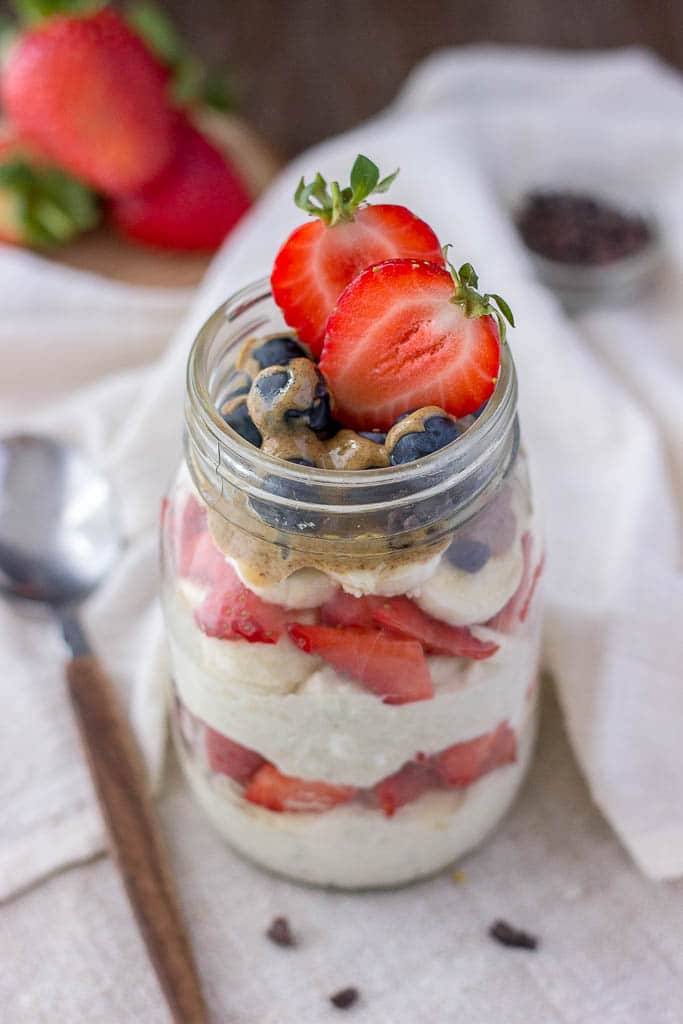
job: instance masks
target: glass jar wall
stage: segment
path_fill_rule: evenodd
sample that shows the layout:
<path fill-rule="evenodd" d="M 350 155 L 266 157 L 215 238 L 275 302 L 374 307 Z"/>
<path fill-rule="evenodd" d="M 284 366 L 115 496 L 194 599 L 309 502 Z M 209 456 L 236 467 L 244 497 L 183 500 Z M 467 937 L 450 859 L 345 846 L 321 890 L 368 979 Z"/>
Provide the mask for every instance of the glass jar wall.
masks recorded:
<path fill-rule="evenodd" d="M 505 347 L 497 389 L 480 416 L 467 420 L 457 441 L 417 462 L 388 468 L 349 472 L 320 470 L 273 459 L 232 432 L 219 415 L 240 346 L 247 340 L 288 331 L 263 281 L 239 292 L 213 315 L 195 342 L 188 368 L 186 456 L 165 503 L 163 527 L 163 596 L 174 677 L 169 696 L 175 743 L 184 772 L 210 819 L 234 848 L 270 870 L 305 882 L 347 888 L 397 885 L 438 871 L 481 842 L 509 807 L 527 769 L 535 732 L 540 613 L 537 585 L 542 563 L 542 544 L 517 421 L 514 365 Z"/>

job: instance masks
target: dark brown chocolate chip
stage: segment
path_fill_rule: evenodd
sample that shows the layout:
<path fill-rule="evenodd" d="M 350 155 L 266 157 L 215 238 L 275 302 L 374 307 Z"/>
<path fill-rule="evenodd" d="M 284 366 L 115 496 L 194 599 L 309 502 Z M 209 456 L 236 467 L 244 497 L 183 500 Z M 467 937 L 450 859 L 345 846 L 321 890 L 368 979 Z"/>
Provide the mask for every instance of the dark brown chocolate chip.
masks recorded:
<path fill-rule="evenodd" d="M 285 917 L 281 916 L 274 919 L 266 933 L 267 937 L 274 943 L 283 947 L 292 947 L 296 945 L 296 940 L 291 930 L 288 919 Z"/>
<path fill-rule="evenodd" d="M 534 936 L 522 930 L 515 928 L 507 922 L 499 919 L 489 928 L 489 935 L 504 946 L 530 950 L 535 950 L 538 945 L 538 939 Z"/>
<path fill-rule="evenodd" d="M 357 988 L 351 986 L 340 990 L 330 997 L 330 1002 L 336 1007 L 340 1009 L 348 1009 L 359 999 L 359 992 Z"/>

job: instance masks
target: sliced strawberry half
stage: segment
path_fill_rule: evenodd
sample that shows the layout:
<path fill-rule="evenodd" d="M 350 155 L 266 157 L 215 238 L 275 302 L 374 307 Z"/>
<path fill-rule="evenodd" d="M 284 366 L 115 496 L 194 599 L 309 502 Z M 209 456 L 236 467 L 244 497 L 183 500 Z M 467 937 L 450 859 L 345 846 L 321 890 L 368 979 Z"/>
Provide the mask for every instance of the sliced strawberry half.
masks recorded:
<path fill-rule="evenodd" d="M 516 761 L 516 737 L 509 725 L 503 722 L 494 730 L 468 741 L 456 744 L 443 751 L 434 758 L 434 764 L 439 775 L 447 785 L 454 787 L 466 787 L 494 768 Z"/>
<path fill-rule="evenodd" d="M 306 780 L 281 774 L 272 764 L 266 764 L 259 768 L 245 789 L 244 796 L 248 801 L 278 812 L 321 812 L 329 810 L 339 804 L 347 802 L 355 796 L 356 791 L 353 787 L 333 785 L 325 782 Z"/>
<path fill-rule="evenodd" d="M 499 645 L 493 642 L 481 640 L 474 636 L 468 628 L 451 626 L 426 614 L 412 601 L 405 597 L 396 597 L 388 599 L 379 599 L 379 604 L 372 609 L 372 617 L 375 622 L 397 633 L 420 641 L 428 653 L 450 655 L 478 660 L 489 658 L 497 652 Z"/>
<path fill-rule="evenodd" d="M 440 783 L 440 778 L 431 765 L 410 762 L 397 772 L 378 783 L 372 790 L 372 798 L 378 802 L 385 815 L 392 816 L 397 809 L 417 799 L 428 790 L 437 787 Z"/>
<path fill-rule="evenodd" d="M 297 205 L 318 219 L 298 227 L 288 238 L 276 256 L 271 279 L 273 294 L 286 319 L 316 356 L 320 354 L 327 320 L 339 296 L 349 282 L 364 268 L 392 257 L 407 257 L 427 259 L 443 265 L 443 259 L 438 239 L 430 227 L 403 206 L 387 204 L 360 206 L 371 193 L 386 191 L 395 175 L 380 181 L 378 167 L 365 157 L 359 155 L 351 171 L 351 188 L 342 189 L 336 181 L 329 186 L 319 174 L 309 186 L 302 180 L 295 196 Z"/>
<path fill-rule="evenodd" d="M 254 643 L 276 643 L 284 633 L 286 622 L 286 611 L 282 607 L 265 602 L 247 588 L 242 582 L 226 560 L 220 578 L 195 612 L 195 620 L 204 633 L 210 637 L 226 640 L 242 639 Z"/>
<path fill-rule="evenodd" d="M 432 698 L 433 687 L 427 662 L 421 645 L 414 641 L 395 638 L 376 629 L 348 628 L 306 625 L 295 623 L 289 626 L 290 636 L 302 650 L 319 655 L 340 672 L 360 682 L 383 699 L 385 703 L 400 704 Z"/>
<path fill-rule="evenodd" d="M 205 733 L 205 747 L 209 768 L 213 772 L 225 775 L 240 784 L 245 784 L 265 762 L 263 757 L 256 752 L 239 744 L 207 725 Z"/>
<path fill-rule="evenodd" d="M 469 264 L 449 271 L 429 260 L 389 259 L 360 273 L 344 290 L 328 320 L 320 365 L 335 396 L 337 417 L 346 425 L 361 430 L 389 428 L 401 414 L 418 407 L 437 406 L 457 418 L 476 411 L 491 396 L 497 380 L 500 363 L 500 342 L 504 329 L 503 315 L 492 304 L 496 302 L 512 324 L 512 314 L 501 296 L 481 295 L 475 290 L 479 279 Z"/>

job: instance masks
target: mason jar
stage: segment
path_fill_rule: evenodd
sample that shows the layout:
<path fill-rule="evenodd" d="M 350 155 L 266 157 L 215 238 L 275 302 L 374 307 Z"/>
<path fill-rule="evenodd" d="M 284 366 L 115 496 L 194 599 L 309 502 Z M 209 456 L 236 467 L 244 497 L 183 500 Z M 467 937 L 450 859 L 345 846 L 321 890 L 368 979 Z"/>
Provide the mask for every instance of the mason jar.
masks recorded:
<path fill-rule="evenodd" d="M 350 471 L 324 470 L 271 458 L 227 426 L 219 411 L 234 382 L 236 355 L 248 340 L 290 333 L 263 280 L 233 295 L 204 325 L 190 353 L 187 380 L 185 453 L 163 510 L 163 601 L 172 669 L 169 704 L 175 747 L 186 778 L 211 822 L 234 849 L 271 871 L 306 883 L 352 889 L 398 885 L 437 872 L 482 842 L 506 813 L 527 771 L 535 736 L 541 615 L 536 584 L 542 567 L 542 542 L 516 412 L 515 364 L 506 345 L 495 393 L 478 415 L 467 419 L 457 440 L 419 461 L 386 468 Z M 322 622 L 329 649 L 307 642 Z"/>

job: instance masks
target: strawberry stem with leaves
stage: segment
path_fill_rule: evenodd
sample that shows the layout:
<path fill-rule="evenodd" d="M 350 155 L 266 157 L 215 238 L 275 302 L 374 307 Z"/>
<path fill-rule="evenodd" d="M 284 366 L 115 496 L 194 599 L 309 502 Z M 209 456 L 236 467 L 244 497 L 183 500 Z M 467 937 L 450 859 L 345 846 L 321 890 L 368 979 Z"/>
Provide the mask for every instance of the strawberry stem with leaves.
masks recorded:
<path fill-rule="evenodd" d="M 493 293 L 481 293 L 477 290 L 479 285 L 478 276 L 471 263 L 464 263 L 457 271 L 448 259 L 448 251 L 452 246 L 446 245 L 443 249 L 444 258 L 455 286 L 455 293 L 451 301 L 462 308 L 465 315 L 470 318 L 477 318 L 482 316 L 491 315 L 496 318 L 499 329 L 500 340 L 503 345 L 506 340 L 507 322 L 510 326 L 515 327 L 514 317 L 510 306 L 500 295 Z"/>
<path fill-rule="evenodd" d="M 386 192 L 398 174 L 398 169 L 391 174 L 380 180 L 379 168 L 366 156 L 359 154 L 352 167 L 350 177 L 350 186 L 342 188 L 337 180 L 328 184 L 319 172 L 310 184 L 306 184 L 302 176 L 295 193 L 295 202 L 298 207 L 313 216 L 319 217 L 325 225 L 330 227 L 340 222 L 353 220 L 354 211 L 371 195 Z"/>

